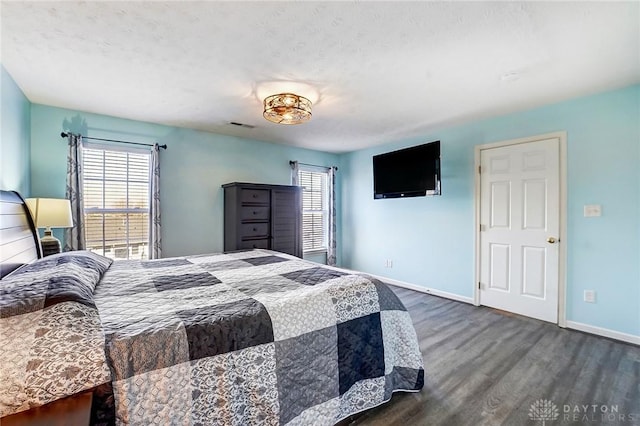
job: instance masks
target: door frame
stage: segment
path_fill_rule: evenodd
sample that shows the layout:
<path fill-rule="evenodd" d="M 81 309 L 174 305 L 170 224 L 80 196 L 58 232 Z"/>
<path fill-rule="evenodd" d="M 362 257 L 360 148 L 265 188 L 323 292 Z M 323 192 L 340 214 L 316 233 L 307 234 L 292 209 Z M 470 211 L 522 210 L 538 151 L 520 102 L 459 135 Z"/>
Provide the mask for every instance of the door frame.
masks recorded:
<path fill-rule="evenodd" d="M 527 143 L 541 140 L 557 138 L 559 142 L 559 201 L 560 215 L 559 219 L 560 231 L 559 239 L 558 290 L 558 326 L 566 328 L 566 289 L 567 229 L 567 134 L 565 130 L 551 133 L 478 145 L 474 146 L 474 205 L 475 213 L 474 217 L 475 261 L 475 268 L 473 288 L 473 302 L 474 306 L 480 306 L 480 293 L 479 289 L 480 275 L 480 169 L 480 155 L 482 150 Z"/>

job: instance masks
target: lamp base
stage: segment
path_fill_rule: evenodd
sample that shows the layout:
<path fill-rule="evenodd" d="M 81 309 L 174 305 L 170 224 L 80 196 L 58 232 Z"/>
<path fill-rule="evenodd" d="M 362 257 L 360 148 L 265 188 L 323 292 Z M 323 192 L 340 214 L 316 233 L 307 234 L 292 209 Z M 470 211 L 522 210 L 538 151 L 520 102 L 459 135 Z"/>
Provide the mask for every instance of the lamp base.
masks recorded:
<path fill-rule="evenodd" d="M 41 244 L 43 255 L 43 257 L 62 252 L 61 251 L 61 244 L 59 240 L 53 236 L 52 237 L 51 231 L 45 231 L 45 234 L 43 238 L 41 238 Z"/>

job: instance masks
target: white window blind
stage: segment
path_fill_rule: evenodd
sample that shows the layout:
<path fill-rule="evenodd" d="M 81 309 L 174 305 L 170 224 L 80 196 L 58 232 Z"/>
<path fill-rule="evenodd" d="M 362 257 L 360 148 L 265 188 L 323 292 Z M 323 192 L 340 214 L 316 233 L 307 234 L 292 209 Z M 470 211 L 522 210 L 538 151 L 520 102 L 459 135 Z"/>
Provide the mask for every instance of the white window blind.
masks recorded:
<path fill-rule="evenodd" d="M 150 195 L 150 154 L 137 151 L 133 152 L 118 150 L 83 148 L 83 190 L 85 217 L 85 232 L 87 249 L 114 259 L 148 259 Z"/>
<path fill-rule="evenodd" d="M 303 209 L 303 251 L 327 250 L 328 240 L 328 172 L 313 170 L 306 170 L 301 168 L 299 171 L 299 184 L 303 189 L 302 193 Z"/>

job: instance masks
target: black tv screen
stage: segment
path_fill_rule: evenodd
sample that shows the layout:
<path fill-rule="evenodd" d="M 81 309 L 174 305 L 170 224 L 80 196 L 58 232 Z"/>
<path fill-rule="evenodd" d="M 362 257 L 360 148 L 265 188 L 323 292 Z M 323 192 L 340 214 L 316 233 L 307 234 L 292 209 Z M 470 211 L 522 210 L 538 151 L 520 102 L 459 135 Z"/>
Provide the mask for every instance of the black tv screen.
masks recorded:
<path fill-rule="evenodd" d="M 440 181 L 440 140 L 429 143 L 379 155 L 373 156 L 374 199 L 410 197 L 441 194 Z"/>

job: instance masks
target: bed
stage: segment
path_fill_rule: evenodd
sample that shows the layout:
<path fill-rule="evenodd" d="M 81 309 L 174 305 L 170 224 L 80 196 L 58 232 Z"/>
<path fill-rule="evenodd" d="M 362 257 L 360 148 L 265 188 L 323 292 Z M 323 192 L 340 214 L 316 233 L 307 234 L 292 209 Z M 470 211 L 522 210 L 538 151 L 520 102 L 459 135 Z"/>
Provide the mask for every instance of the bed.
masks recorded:
<path fill-rule="evenodd" d="M 332 425 L 349 416 L 388 401 L 395 391 L 420 391 L 424 378 L 423 363 L 412 322 L 404 306 L 386 285 L 364 274 L 314 263 L 284 254 L 262 249 L 142 261 L 114 261 L 90 252 L 71 252 L 40 258 L 32 221 L 19 195 L 3 191 L 0 197 L 3 272 L 0 293 L 0 418 L 88 391 L 93 393 L 92 424 L 288 425 Z M 20 215 L 7 227 L 8 215 Z"/>

